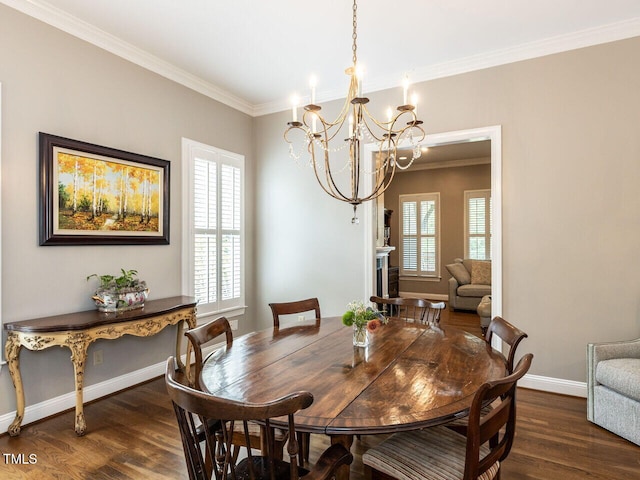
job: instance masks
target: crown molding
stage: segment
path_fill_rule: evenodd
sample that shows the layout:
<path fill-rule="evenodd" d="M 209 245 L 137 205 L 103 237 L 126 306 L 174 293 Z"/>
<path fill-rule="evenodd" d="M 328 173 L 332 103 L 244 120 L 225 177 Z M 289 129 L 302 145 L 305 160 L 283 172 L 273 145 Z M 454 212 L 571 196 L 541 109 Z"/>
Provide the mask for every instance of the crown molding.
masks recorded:
<path fill-rule="evenodd" d="M 226 105 L 254 117 L 254 108 L 250 103 L 222 89 L 215 85 L 179 68 L 96 27 L 49 5 L 45 1 L 35 0 L 0 0 L 0 2 L 12 8 L 116 55 L 124 59 Z"/>
<path fill-rule="evenodd" d="M 478 158 L 452 160 L 448 160 L 432 162 L 424 162 L 422 163 L 418 160 L 415 161 L 411 167 L 411 173 L 420 170 L 427 170 L 445 168 L 463 167 L 487 164 L 491 164 L 491 157 L 480 157 Z M 402 171 L 396 171 L 396 174 L 404 172 Z"/>
<path fill-rule="evenodd" d="M 413 70 L 411 74 L 412 83 L 422 82 L 470 72 L 549 55 L 640 36 L 640 16 L 627 20 L 582 30 L 549 38 L 517 45 L 513 47 L 488 52 Z M 389 75 L 367 78 L 366 87 L 367 93 L 400 87 L 397 72 Z M 254 112 L 256 116 L 287 110 L 291 106 L 286 99 L 278 102 L 272 102 L 254 106 Z M 318 92 L 319 102 L 337 100 L 345 97 L 344 92 L 330 91 L 332 92 Z"/>
<path fill-rule="evenodd" d="M 254 117 L 283 111 L 290 108 L 289 100 L 285 99 L 261 104 L 253 104 L 224 90 L 157 57 L 58 9 L 41 0 L 0 0 L 1 3 L 99 47 L 116 55 L 228 106 Z M 640 36 L 640 16 L 631 19 L 553 37 L 426 67 L 415 69 L 412 74 L 412 82 L 417 83 L 460 74 L 586 47 Z M 398 86 L 396 73 L 367 79 L 367 91 L 374 92 L 394 88 Z M 344 91 L 333 90 L 318 93 L 318 103 L 336 100 L 344 98 Z"/>

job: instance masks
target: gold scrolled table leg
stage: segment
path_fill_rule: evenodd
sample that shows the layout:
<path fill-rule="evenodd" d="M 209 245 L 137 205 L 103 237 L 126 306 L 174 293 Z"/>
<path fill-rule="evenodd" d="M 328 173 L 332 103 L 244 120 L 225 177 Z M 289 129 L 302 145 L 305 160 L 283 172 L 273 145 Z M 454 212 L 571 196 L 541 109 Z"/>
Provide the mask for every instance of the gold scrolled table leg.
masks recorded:
<path fill-rule="evenodd" d="M 21 376 L 19 368 L 19 355 L 22 346 L 18 335 L 9 332 L 5 348 L 5 357 L 7 360 L 10 373 L 16 394 L 16 415 L 13 421 L 8 428 L 8 432 L 10 436 L 18 436 L 21 430 L 21 426 L 24 416 L 25 404 L 24 393 Z"/>
<path fill-rule="evenodd" d="M 76 399 L 75 412 L 75 431 L 78 436 L 84 435 L 86 431 L 86 423 L 83 410 L 83 391 L 84 369 L 86 362 L 88 346 L 91 340 L 84 332 L 75 333 L 69 334 L 65 345 L 71 349 L 71 360 L 74 366 L 75 382 L 75 395 Z"/>
<path fill-rule="evenodd" d="M 30 350 L 41 350 L 54 345 L 55 338 L 53 337 L 12 332 L 8 332 L 7 341 L 5 348 L 5 354 L 8 364 L 10 373 L 16 392 L 16 417 L 9 427 L 7 432 L 12 436 L 17 436 L 20 434 L 21 424 L 24 418 L 25 404 L 23 385 L 19 365 L 19 354 L 23 346 Z"/>

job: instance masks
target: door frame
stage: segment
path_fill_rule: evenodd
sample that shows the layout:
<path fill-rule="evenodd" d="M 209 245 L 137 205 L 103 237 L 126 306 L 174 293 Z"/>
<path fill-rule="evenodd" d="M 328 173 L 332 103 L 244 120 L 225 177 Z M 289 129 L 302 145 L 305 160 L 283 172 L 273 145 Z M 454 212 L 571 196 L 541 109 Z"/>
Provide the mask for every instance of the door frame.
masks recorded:
<path fill-rule="evenodd" d="M 491 140 L 491 171 L 492 221 L 491 255 L 492 261 L 492 318 L 497 315 L 502 315 L 502 221 L 502 139 L 501 125 L 446 132 L 426 135 L 422 145 L 430 147 L 476 141 Z M 368 300 L 376 292 L 376 235 L 375 200 L 366 203 L 363 209 L 364 239 L 364 298 Z M 370 171 L 373 171 L 374 159 L 374 153 L 378 147 L 377 142 L 364 145 L 365 155 Z M 365 179 L 365 191 L 370 190 L 372 179 L 368 175 Z"/>

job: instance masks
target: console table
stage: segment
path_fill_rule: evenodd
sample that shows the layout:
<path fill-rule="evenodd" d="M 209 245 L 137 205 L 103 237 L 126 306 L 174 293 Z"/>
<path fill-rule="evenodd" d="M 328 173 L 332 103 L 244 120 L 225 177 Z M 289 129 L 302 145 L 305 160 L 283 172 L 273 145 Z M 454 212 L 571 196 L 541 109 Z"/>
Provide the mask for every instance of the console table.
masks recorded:
<path fill-rule="evenodd" d="M 88 346 L 97 339 L 115 339 L 125 335 L 146 336 L 154 335 L 169 325 L 179 324 L 176 342 L 176 355 L 181 369 L 185 368 L 180 359 L 184 324 L 191 328 L 196 327 L 196 301 L 193 297 L 179 296 L 169 298 L 147 301 L 142 308 L 121 312 L 101 312 L 93 310 L 7 323 L 3 326 L 7 331 L 7 339 L 5 347 L 6 358 L 16 393 L 16 417 L 9 427 L 8 432 L 11 436 L 19 436 L 25 408 L 24 393 L 20 371 L 19 356 L 22 347 L 35 351 L 55 346 L 68 347 L 71 351 L 71 360 L 74 366 L 76 402 L 75 431 L 80 436 L 86 432 L 86 426 L 83 410 L 83 378 Z M 190 353 L 190 344 L 187 342 L 187 358 Z"/>

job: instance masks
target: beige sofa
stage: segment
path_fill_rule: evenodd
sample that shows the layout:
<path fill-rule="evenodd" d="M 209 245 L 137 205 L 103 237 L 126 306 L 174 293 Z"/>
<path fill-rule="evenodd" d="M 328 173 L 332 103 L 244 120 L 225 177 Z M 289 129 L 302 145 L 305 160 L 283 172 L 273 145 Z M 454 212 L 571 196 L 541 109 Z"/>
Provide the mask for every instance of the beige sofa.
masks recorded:
<path fill-rule="evenodd" d="M 479 304 L 483 297 L 487 295 L 491 295 L 491 261 L 481 260 L 462 259 L 456 258 L 453 263 L 445 266 L 451 276 L 449 280 L 449 307 L 456 310 L 469 310 L 476 311 Z"/>

